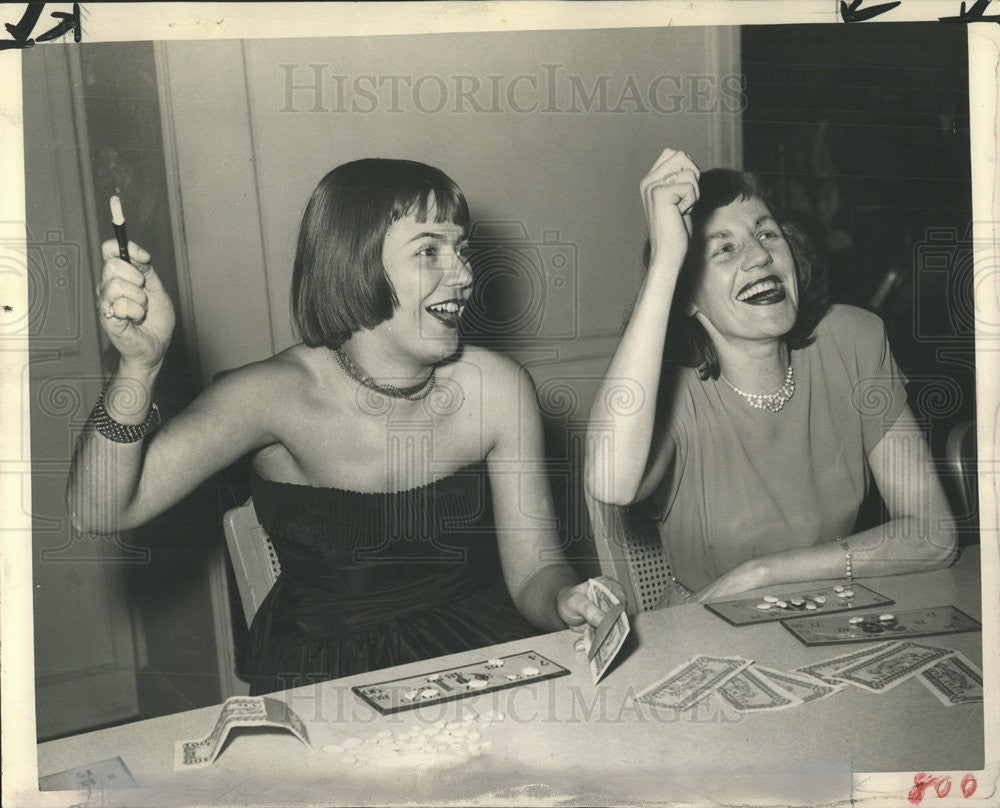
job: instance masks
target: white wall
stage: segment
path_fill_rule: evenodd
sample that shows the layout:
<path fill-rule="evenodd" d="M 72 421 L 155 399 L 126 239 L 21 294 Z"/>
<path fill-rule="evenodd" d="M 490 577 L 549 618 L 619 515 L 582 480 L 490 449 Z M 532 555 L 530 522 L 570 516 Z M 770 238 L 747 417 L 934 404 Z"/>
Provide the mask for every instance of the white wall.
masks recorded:
<path fill-rule="evenodd" d="M 191 285 L 183 304 L 194 327 L 203 376 L 264 357 L 293 343 L 288 298 L 297 222 L 314 185 L 334 165 L 365 156 L 407 157 L 441 167 L 464 188 L 475 219 L 520 222 L 533 244 L 547 232 L 572 263 L 539 276 L 537 288 L 521 283 L 521 292 L 545 295 L 539 338 L 505 346 L 526 361 L 542 388 L 573 390 L 572 417 L 584 414 L 638 284 L 644 228 L 637 182 L 666 145 L 687 149 L 701 166 L 740 165 L 740 94 L 732 76 L 739 71 L 738 30 L 689 28 L 351 38 L 168 43 L 159 47 L 167 147 L 175 150 L 174 174 L 183 221 L 179 259 L 186 262 Z M 549 257 L 556 248 L 548 244 L 538 254 Z M 538 307 L 538 297 L 515 304 Z"/>

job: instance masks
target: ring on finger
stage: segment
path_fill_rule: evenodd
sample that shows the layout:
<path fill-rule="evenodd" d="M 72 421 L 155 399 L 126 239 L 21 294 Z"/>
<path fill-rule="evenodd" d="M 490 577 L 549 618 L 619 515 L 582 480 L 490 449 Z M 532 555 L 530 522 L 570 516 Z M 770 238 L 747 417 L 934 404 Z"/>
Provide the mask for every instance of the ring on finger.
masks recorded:
<path fill-rule="evenodd" d="M 115 317 L 115 312 L 113 304 L 106 304 L 101 307 L 101 312 L 104 318 L 109 319 Z"/>

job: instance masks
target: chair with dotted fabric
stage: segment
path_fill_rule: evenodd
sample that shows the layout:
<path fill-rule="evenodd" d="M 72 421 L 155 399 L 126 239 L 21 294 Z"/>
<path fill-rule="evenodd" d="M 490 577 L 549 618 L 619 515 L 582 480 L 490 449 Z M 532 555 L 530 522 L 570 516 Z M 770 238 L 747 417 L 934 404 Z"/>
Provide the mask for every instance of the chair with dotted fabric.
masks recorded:
<path fill-rule="evenodd" d="M 670 570 L 655 523 L 639 507 L 631 506 L 627 507 L 606 504 L 586 497 L 602 574 L 618 579 L 627 592 L 629 614 L 655 609 L 670 581 Z"/>
<path fill-rule="evenodd" d="M 224 531 L 246 620 L 249 626 L 260 605 L 271 589 L 281 571 L 281 567 L 275 551 L 264 529 L 258 522 L 251 498 L 243 505 L 227 511 L 223 517 Z"/>

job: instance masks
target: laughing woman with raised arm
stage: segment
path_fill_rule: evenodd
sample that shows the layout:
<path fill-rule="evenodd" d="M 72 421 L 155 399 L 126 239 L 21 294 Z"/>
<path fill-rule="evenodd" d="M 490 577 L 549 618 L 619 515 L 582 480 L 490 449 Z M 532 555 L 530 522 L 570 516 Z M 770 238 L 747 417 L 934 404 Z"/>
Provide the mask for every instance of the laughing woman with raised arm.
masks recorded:
<path fill-rule="evenodd" d="M 645 501 L 653 505 L 673 578 L 662 605 L 726 598 L 751 589 L 787 583 L 925 571 L 950 564 L 956 551 L 953 520 L 925 440 L 906 401 L 905 380 L 891 354 L 882 322 L 866 310 L 827 303 L 821 268 L 804 232 L 780 219 L 761 183 L 749 173 L 718 169 L 702 173 L 685 153 L 666 149 L 640 184 L 649 233 L 647 270 L 627 326 L 595 400 L 589 429 L 586 480 L 588 494 L 598 501 L 622 506 Z M 889 512 L 888 522 L 853 533 L 860 505 L 874 483 Z M 639 405 L 628 413 L 612 406 L 619 386 L 626 385 Z"/>
<path fill-rule="evenodd" d="M 460 189 L 440 170 L 412 161 L 367 159 L 339 166 L 318 183 L 301 222 L 292 280 L 292 313 L 302 342 L 265 360 L 225 374 L 179 415 L 154 432 L 153 386 L 174 326 L 174 311 L 145 250 L 131 243 L 132 263 L 118 259 L 114 242 L 105 243 L 99 320 L 122 357 L 78 443 L 67 496 L 77 529 L 94 533 L 127 530 L 159 515 L 211 475 L 251 453 L 253 505 L 278 554 L 282 573 L 252 621 L 247 653 L 253 694 L 433 657 L 587 623 L 598 625 L 603 614 L 560 554 L 544 465 L 541 423 L 530 378 L 519 365 L 491 351 L 459 344 L 458 325 L 473 283 L 467 256 L 468 207 Z M 238 281 L 239 267 L 219 267 Z M 604 581 L 624 597 L 616 581 Z"/>

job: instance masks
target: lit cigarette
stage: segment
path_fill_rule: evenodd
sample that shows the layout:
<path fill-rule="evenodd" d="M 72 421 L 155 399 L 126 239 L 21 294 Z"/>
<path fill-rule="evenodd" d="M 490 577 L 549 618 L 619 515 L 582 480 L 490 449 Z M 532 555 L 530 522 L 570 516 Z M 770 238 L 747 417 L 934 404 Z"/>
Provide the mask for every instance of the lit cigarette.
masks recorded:
<path fill-rule="evenodd" d="M 110 203 L 111 217 L 113 226 L 119 249 L 119 254 L 120 258 L 126 261 L 130 261 L 128 249 L 128 241 L 124 216 L 121 201 L 116 190 L 116 194 L 110 197 Z"/>

